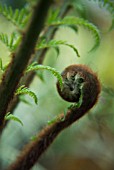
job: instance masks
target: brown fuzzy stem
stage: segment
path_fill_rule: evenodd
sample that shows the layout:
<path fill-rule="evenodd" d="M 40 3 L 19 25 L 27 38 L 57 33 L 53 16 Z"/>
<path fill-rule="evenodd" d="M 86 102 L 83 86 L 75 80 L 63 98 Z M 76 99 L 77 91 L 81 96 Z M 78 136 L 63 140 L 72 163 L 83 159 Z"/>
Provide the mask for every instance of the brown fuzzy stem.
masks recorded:
<path fill-rule="evenodd" d="M 63 84 L 65 79 L 66 81 L 66 76 L 72 76 L 72 74 L 79 74 L 82 78 L 83 76 L 84 81 L 83 90 L 82 88 L 83 97 L 81 106 L 79 108 L 73 107 L 72 109 L 68 110 L 66 115 L 64 119 L 64 114 L 59 115 L 57 119 L 53 124 L 48 126 L 41 131 L 36 140 L 32 142 L 25 146 L 25 147 L 18 158 L 17 159 L 7 170 L 28 170 L 32 168 L 32 167 L 38 159 L 43 153 L 50 145 L 61 131 L 69 126 L 76 121 L 91 109 L 95 104 L 98 98 L 100 91 L 100 84 L 98 79 L 95 73 L 93 73 L 93 71 L 87 67 L 83 65 L 71 65 L 64 70 L 62 74 L 63 78 Z M 57 87 L 60 94 L 60 90 L 59 85 L 57 82 Z"/>

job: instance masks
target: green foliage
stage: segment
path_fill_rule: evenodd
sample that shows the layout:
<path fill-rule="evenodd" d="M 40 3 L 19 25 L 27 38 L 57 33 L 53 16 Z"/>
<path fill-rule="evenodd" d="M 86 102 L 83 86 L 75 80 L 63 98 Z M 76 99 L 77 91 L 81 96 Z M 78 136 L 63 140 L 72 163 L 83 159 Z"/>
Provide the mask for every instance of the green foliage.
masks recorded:
<path fill-rule="evenodd" d="M 22 27 L 25 26 L 26 23 L 28 19 L 28 15 L 26 13 L 26 9 L 24 8 L 20 10 L 18 9 L 13 10 L 11 6 L 4 5 L 0 4 L 0 12 L 6 19 L 10 21 L 15 25 L 18 27 Z"/>
<path fill-rule="evenodd" d="M 62 77 L 60 73 L 54 68 L 50 67 L 51 66 L 38 65 L 37 62 L 35 62 L 33 63 L 27 67 L 26 73 L 27 72 L 34 71 L 42 69 L 45 70 L 50 71 L 58 80 L 60 84 L 61 89 L 63 85 Z"/>
<path fill-rule="evenodd" d="M 100 8 L 104 7 L 103 8 L 105 7 L 109 12 L 112 16 L 112 24 L 110 28 L 111 29 L 113 29 L 114 27 L 114 6 L 113 2 L 112 2 L 109 0 L 97 0 L 98 3 Z M 91 1 L 95 1 L 96 3 L 96 0 L 88 0 Z"/>
<path fill-rule="evenodd" d="M 37 105 L 38 101 L 36 94 L 29 89 L 30 88 L 25 87 L 25 85 L 20 86 L 16 91 L 15 94 L 18 95 L 23 94 L 27 94 L 33 98 L 35 103 L 36 103 Z"/>
<path fill-rule="evenodd" d="M 4 43 L 9 50 L 10 52 L 15 51 L 15 50 L 18 46 L 20 42 L 21 38 L 19 35 L 18 36 L 16 32 L 13 32 L 10 37 L 10 39 L 7 34 L 1 33 L 0 35 L 0 39 L 2 43 Z"/>
<path fill-rule="evenodd" d="M 11 120 L 15 121 L 19 123 L 23 126 L 23 124 L 21 120 L 17 117 L 11 114 L 9 113 L 11 112 L 8 112 L 5 117 L 6 122 L 7 120 Z"/>
<path fill-rule="evenodd" d="M 62 19 L 58 19 L 49 23 L 48 22 L 48 26 L 54 26 L 69 25 L 74 25 L 78 26 L 76 25 L 83 26 L 89 30 L 90 31 L 91 31 L 94 36 L 95 40 L 95 43 L 92 49 L 91 50 L 91 51 L 95 49 L 99 46 L 100 42 L 100 33 L 96 26 L 89 22 L 81 18 L 72 16 L 67 16 L 69 17 L 66 17 Z"/>
<path fill-rule="evenodd" d="M 45 39 L 41 40 L 40 42 L 36 47 L 36 49 L 41 49 L 53 47 L 53 48 L 57 49 L 58 54 L 59 53 L 59 49 L 58 46 L 61 45 L 65 45 L 73 49 L 77 56 L 80 57 L 80 56 L 77 49 L 76 49 L 74 45 L 70 44 L 65 41 L 61 40 L 51 40 L 47 42 Z"/>

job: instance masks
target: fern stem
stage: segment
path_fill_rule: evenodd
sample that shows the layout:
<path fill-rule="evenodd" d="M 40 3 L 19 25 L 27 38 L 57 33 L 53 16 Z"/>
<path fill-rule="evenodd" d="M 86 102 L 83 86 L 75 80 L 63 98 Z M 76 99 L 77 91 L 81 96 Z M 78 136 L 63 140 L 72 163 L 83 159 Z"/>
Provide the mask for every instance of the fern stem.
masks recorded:
<path fill-rule="evenodd" d="M 32 17 L 29 25 L 27 29 L 25 34 L 23 36 L 20 46 L 16 52 L 14 57 L 12 60 L 12 61 L 7 69 L 3 78 L 2 84 L 0 86 L 0 127 L 1 129 L 4 121 L 4 119 L 8 106 L 8 104 L 11 100 L 14 94 L 16 88 L 25 69 L 28 63 L 31 56 L 34 52 L 34 48 L 36 44 L 38 37 L 43 27 L 47 12 L 52 2 L 52 0 L 44 1 L 41 0 L 39 4 L 38 2 L 34 8 L 33 16 Z"/>

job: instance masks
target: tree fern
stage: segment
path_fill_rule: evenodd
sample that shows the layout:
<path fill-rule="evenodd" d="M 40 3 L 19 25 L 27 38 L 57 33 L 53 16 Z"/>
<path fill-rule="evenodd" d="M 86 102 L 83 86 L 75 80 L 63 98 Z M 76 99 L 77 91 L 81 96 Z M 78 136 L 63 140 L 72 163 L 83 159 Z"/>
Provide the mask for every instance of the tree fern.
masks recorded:
<path fill-rule="evenodd" d="M 0 4 L 0 12 L 6 19 L 10 21 L 15 25 L 18 27 L 23 27 L 26 23 L 28 19 L 29 14 L 28 16 L 26 13 L 26 9 L 24 8 L 20 10 L 18 9 L 13 10 L 11 6 L 4 5 Z"/>
<path fill-rule="evenodd" d="M 112 16 L 112 24 L 110 28 L 111 29 L 113 29 L 114 27 L 114 6 L 113 2 L 112 2 L 109 0 L 87 0 L 89 1 L 93 1 L 98 2 L 100 8 L 104 7 L 103 8 L 105 7 L 109 12 Z"/>
<path fill-rule="evenodd" d="M 18 95 L 23 94 L 27 94 L 33 98 L 35 103 L 36 103 L 37 105 L 38 101 L 36 94 L 29 89 L 30 88 L 25 87 L 25 85 L 20 86 L 16 91 L 15 94 Z"/>
<path fill-rule="evenodd" d="M 0 33 L 0 39 L 2 43 L 4 43 L 9 50 L 10 51 L 12 52 L 13 51 L 17 48 L 21 40 L 21 37 L 19 35 L 18 36 L 16 32 L 13 32 L 10 36 L 9 38 L 8 35 L 3 33 Z"/>
<path fill-rule="evenodd" d="M 76 26 L 78 25 L 83 26 L 93 33 L 95 39 L 95 43 L 92 49 L 91 48 L 91 52 L 92 50 L 97 48 L 99 46 L 100 42 L 100 33 L 96 26 L 89 22 L 81 18 L 72 16 L 68 16 L 68 17 L 63 18 L 65 19 L 60 19 L 50 22 L 48 26 L 53 26 L 68 25 L 76 25 Z"/>
<path fill-rule="evenodd" d="M 41 49 L 53 47 L 54 48 L 58 48 L 59 45 L 65 45 L 73 49 L 77 56 L 80 57 L 79 53 L 78 52 L 78 51 L 74 45 L 70 44 L 65 41 L 59 40 L 51 40 L 47 42 L 46 41 L 44 38 L 36 47 L 36 49 Z"/>
<path fill-rule="evenodd" d="M 49 66 L 39 65 L 35 62 L 33 63 L 27 67 L 27 68 L 26 72 L 39 70 L 42 69 L 50 71 L 58 80 L 60 84 L 61 89 L 63 85 L 62 76 L 61 75 L 56 69 Z"/>

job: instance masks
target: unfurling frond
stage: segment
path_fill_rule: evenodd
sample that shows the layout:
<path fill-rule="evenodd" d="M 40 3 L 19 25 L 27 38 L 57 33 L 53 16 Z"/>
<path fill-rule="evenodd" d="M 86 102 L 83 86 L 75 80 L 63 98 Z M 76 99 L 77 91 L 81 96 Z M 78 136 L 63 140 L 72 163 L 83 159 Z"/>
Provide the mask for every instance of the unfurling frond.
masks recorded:
<path fill-rule="evenodd" d="M 8 112 L 5 117 L 6 122 L 7 120 L 11 120 L 15 121 L 19 123 L 23 126 L 23 124 L 21 120 L 20 119 L 9 112 Z"/>
<path fill-rule="evenodd" d="M 58 46 L 59 48 L 59 45 L 65 45 L 73 49 L 77 56 L 80 57 L 79 53 L 78 52 L 78 51 L 74 45 L 68 43 L 68 42 L 61 40 L 51 40 L 47 42 L 44 38 L 36 47 L 36 49 L 41 49 L 53 47 L 53 48 L 58 49 L 58 52 L 59 52 Z"/>
<path fill-rule="evenodd" d="M 32 71 L 41 70 L 41 69 L 50 71 L 58 80 L 60 84 L 61 89 L 63 85 L 62 76 L 61 75 L 56 69 L 49 66 L 39 65 L 35 62 L 33 63 L 27 67 L 26 73 L 27 72 Z"/>
<path fill-rule="evenodd" d="M 99 46 L 100 42 L 100 33 L 96 26 L 86 20 L 85 20 L 81 18 L 72 16 L 67 16 L 69 17 L 65 17 L 64 19 L 59 19 L 55 21 L 52 21 L 51 24 L 50 22 L 48 26 L 54 26 L 69 25 L 84 26 L 86 28 L 90 31 L 91 31 L 95 39 L 95 43 L 92 49 L 91 50 L 91 51 L 95 49 Z"/>
<path fill-rule="evenodd" d="M 16 91 L 15 94 L 18 95 L 23 94 L 27 94 L 33 98 L 35 103 L 37 104 L 38 103 L 38 99 L 35 93 L 30 90 L 29 88 L 25 87 L 25 85 L 20 86 Z"/>

